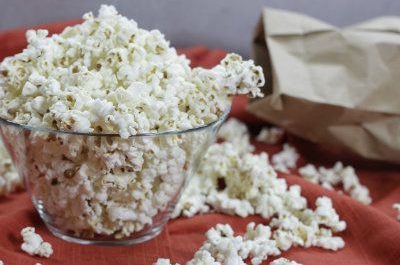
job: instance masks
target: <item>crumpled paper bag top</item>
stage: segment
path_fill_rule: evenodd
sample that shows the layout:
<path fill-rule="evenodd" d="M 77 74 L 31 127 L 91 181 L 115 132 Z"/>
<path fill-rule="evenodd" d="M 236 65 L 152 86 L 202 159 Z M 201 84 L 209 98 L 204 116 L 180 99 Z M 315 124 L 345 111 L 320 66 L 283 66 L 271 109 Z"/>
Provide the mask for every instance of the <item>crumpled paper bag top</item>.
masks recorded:
<path fill-rule="evenodd" d="M 299 136 L 321 144 L 333 145 L 364 157 L 400 163 L 400 18 L 394 17 L 379 18 L 341 29 L 307 16 L 277 9 L 265 8 L 254 38 L 253 50 L 256 63 L 263 66 L 269 81 L 265 90 L 266 98 L 254 101 L 249 107 L 249 111 L 269 121 L 279 125 Z"/>

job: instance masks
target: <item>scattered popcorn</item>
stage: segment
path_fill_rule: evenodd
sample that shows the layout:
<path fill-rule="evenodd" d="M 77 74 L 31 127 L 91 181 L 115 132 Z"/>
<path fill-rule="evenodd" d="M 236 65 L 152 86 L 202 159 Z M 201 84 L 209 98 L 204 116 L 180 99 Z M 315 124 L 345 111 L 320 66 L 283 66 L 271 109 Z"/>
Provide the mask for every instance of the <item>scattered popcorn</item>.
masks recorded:
<path fill-rule="evenodd" d="M 220 129 L 218 133 L 218 138 L 219 138 L 225 141 L 230 142 L 239 150 L 244 153 L 249 152 L 254 152 L 254 146 L 250 142 L 250 135 L 248 131 L 247 126 L 242 122 L 234 118 L 231 118 L 223 124 Z"/>
<path fill-rule="evenodd" d="M 268 128 L 269 127 L 264 127 L 257 136 L 256 139 L 257 141 L 262 142 L 268 144 L 275 144 L 280 143 L 283 138 L 284 134 L 284 130 L 281 128 L 276 127 L 272 127 Z"/>
<path fill-rule="evenodd" d="M 345 230 L 347 224 L 343 221 L 340 221 L 336 212 L 332 207 L 331 200 L 327 197 L 321 197 L 316 200 L 317 209 L 314 211 L 306 209 L 297 214 L 279 213 L 277 217 L 273 218 L 270 223 L 271 227 L 276 228 L 273 237 L 276 241 L 279 248 L 283 250 L 287 250 L 293 246 L 297 246 L 308 247 L 315 246 L 335 251 L 344 247 L 344 240 L 340 237 L 333 237 L 333 232 L 339 232 Z M 316 225 L 318 228 L 314 229 Z"/>
<path fill-rule="evenodd" d="M 23 238 L 24 243 L 20 246 L 22 250 L 30 255 L 37 255 L 43 257 L 49 258 L 52 255 L 53 251 L 52 247 L 48 242 L 44 242 L 41 236 L 35 233 L 35 228 L 31 227 L 27 227 L 23 229 L 22 228 L 21 234 Z"/>
<path fill-rule="evenodd" d="M 367 205 L 371 203 L 372 201 L 371 197 L 370 197 L 368 188 L 360 183 L 358 176 L 357 176 L 353 167 L 349 166 L 344 167 L 341 162 L 336 162 L 332 168 L 319 167 L 318 170 L 313 164 L 308 164 L 303 167 L 299 168 L 299 174 L 306 179 L 314 183 L 322 186 L 327 189 L 331 189 L 332 190 L 335 186 L 342 185 L 344 191 L 348 193 L 351 197 L 362 203 Z"/>
<path fill-rule="evenodd" d="M 397 210 L 397 220 L 400 221 L 400 203 L 395 203 L 393 206 L 394 209 Z"/>
<path fill-rule="evenodd" d="M 9 154 L 4 145 L 2 141 L 0 139 L 0 196 L 9 194 L 10 193 L 23 186 L 23 181 L 16 171 L 13 164 Z"/>
<path fill-rule="evenodd" d="M 314 246 L 335 251 L 344 247 L 345 243 L 341 237 L 333 235 L 334 233 L 343 231 L 346 227 L 346 223 L 340 219 L 328 197 L 321 197 L 316 199 L 316 210 L 308 208 L 306 198 L 301 195 L 301 188 L 297 185 L 288 186 L 284 178 L 278 178 L 277 174 L 268 161 L 268 157 L 266 153 L 255 154 L 243 152 L 240 146 L 232 144 L 229 140 L 237 141 L 232 137 L 225 137 L 227 142 L 217 143 L 211 146 L 202 161 L 198 171 L 190 181 L 174 211 L 174 217 L 183 216 L 190 217 L 200 213 L 206 213 L 212 211 L 245 217 L 250 215 L 257 214 L 267 219 L 272 218 L 268 228 L 277 247 L 281 251 L 285 251 L 294 246 L 310 247 Z M 261 262 L 255 255 L 253 260 L 254 264 Z M 286 149 L 292 148 L 286 145 Z"/>
<path fill-rule="evenodd" d="M 158 30 L 147 31 L 138 27 L 136 22 L 119 15 L 113 6 L 102 5 L 96 18 L 91 12 L 84 15 L 82 24 L 66 28 L 62 33 L 49 36 L 47 30 L 27 31 L 28 47 L 21 53 L 5 59 L 0 66 L 0 116 L 14 123 L 62 131 L 105 134 L 110 133 L 113 137 L 58 133 L 31 130 L 25 136 L 11 126 L 2 128 L 5 137 L 16 143 L 15 149 L 26 150 L 23 155 L 29 163 L 24 164 L 28 182 L 37 202 L 58 230 L 72 232 L 76 237 L 91 238 L 98 236 L 113 236 L 118 239 L 128 237 L 137 232 L 152 228 L 154 218 L 165 219 L 185 183 L 186 176 L 191 172 L 204 148 L 214 140 L 214 134 L 230 107 L 232 96 L 239 94 L 248 94 L 254 97 L 261 96 L 260 87 L 264 85 L 263 70 L 251 61 L 243 61 L 239 55 L 229 53 L 214 69 L 190 68 L 189 61 L 175 50 Z M 157 133 L 169 131 L 180 131 L 206 125 L 217 121 L 213 129 L 208 131 L 202 129 L 186 134 L 173 134 L 161 137 L 129 137 L 142 133 Z"/>
<path fill-rule="evenodd" d="M 214 69 L 190 68 L 189 62 L 184 55 L 178 55 L 176 51 L 158 30 L 147 31 L 138 27 L 136 22 L 121 16 L 113 6 L 102 5 L 96 18 L 91 12 L 84 15 L 82 24 L 66 28 L 61 34 L 55 34 L 49 37 L 46 30 L 29 30 L 26 35 L 29 46 L 21 53 L 5 59 L 0 66 L 0 114 L 3 118 L 21 124 L 75 132 L 118 133 L 124 138 L 140 133 L 152 133 L 175 130 L 183 130 L 204 125 L 216 120 L 229 108 L 232 96 L 238 94 L 248 94 L 254 97 L 262 95 L 260 88 L 265 84 L 262 68 L 254 65 L 253 61 L 243 61 L 239 55 L 229 54 Z"/>
<path fill-rule="evenodd" d="M 261 224 L 249 223 L 246 232 L 243 236 L 234 236 L 234 233 L 229 224 L 218 224 L 206 232 L 206 240 L 198 251 L 195 253 L 194 258 L 186 263 L 188 265 L 242 265 L 246 265 L 245 260 L 250 259 L 252 265 L 259 265 L 270 256 L 275 256 L 280 255 L 280 251 L 277 247 L 275 241 L 271 239 L 271 231 L 269 227 Z M 171 265 L 170 260 L 166 259 L 160 259 L 153 265 Z"/>
<path fill-rule="evenodd" d="M 294 261 L 289 260 L 285 258 L 281 257 L 281 258 L 275 260 L 270 263 L 270 265 L 303 265 L 301 264 L 300 264 Z"/>
<path fill-rule="evenodd" d="M 272 163 L 275 170 L 280 171 L 285 173 L 289 173 L 289 169 L 295 168 L 299 155 L 294 147 L 290 146 L 287 142 L 283 146 L 283 150 L 280 152 L 272 156 Z"/>

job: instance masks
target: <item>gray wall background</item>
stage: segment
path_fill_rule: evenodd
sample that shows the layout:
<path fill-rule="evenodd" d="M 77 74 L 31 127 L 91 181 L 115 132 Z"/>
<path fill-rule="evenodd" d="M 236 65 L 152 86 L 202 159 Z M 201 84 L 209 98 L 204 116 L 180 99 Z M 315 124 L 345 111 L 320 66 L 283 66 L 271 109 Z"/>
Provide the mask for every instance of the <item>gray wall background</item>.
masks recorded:
<path fill-rule="evenodd" d="M 124 15 L 137 21 L 140 26 L 148 29 L 159 28 L 176 47 L 185 47 L 198 44 L 205 44 L 211 47 L 217 47 L 240 53 L 247 57 L 250 52 L 250 43 L 253 30 L 258 20 L 263 6 L 268 6 L 296 11 L 304 13 L 338 26 L 344 26 L 382 15 L 400 15 L 400 0 L 246 0 L 133 0 L 117 0 L 111 1 L 101 0 L 0 0 L 0 30 L 81 17 L 87 11 L 97 11 L 98 7 L 103 3 L 113 4 Z"/>

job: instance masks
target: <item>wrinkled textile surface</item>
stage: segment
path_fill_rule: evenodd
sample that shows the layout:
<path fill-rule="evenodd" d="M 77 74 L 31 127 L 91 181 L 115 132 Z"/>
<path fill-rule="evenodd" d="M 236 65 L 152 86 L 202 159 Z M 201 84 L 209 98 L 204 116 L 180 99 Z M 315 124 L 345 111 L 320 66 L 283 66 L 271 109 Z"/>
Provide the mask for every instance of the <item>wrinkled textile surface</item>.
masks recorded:
<path fill-rule="evenodd" d="M 204 234 L 208 229 L 218 223 L 230 223 L 238 233 L 244 233 L 247 222 L 267 222 L 259 217 L 242 218 L 217 214 L 203 215 L 188 219 L 183 218 L 171 221 L 157 238 L 139 245 L 124 247 L 83 246 L 65 242 L 51 235 L 46 229 L 33 207 L 27 192 L 20 192 L 4 198 L 0 198 L 0 259 L 7 265 L 29 265 L 38 262 L 44 265 L 59 264 L 89 264 L 103 265 L 107 264 L 144 265 L 152 264 L 158 257 L 167 257 L 182 264 L 192 257 L 205 239 Z M 336 253 L 316 248 L 293 248 L 282 255 L 306 265 L 350 264 L 355 265 L 400 264 L 400 223 L 395 220 L 396 213 L 391 204 L 400 201 L 400 167 L 385 165 L 377 165 L 358 161 L 356 167 L 362 183 L 369 187 L 374 203 L 370 206 L 365 206 L 344 195 L 324 189 L 308 182 L 295 175 L 284 175 L 289 184 L 300 184 L 303 194 L 312 202 L 317 196 L 326 195 L 332 198 L 336 209 L 349 226 L 342 234 L 347 246 Z M 20 235 L 21 228 L 33 225 L 44 239 L 53 245 L 54 253 L 49 259 L 30 256 L 20 250 L 22 239 Z M 317 146 L 289 138 L 303 154 L 300 163 L 310 162 L 332 166 L 338 154 L 331 154 Z M 24 29 L 0 33 L 0 60 L 19 51 L 26 45 L 24 37 Z M 220 50 L 209 50 L 202 47 L 181 50 L 192 60 L 192 66 L 213 67 L 226 53 Z M 244 111 L 248 101 L 244 98 L 235 98 L 232 115 L 246 122 L 256 131 L 262 124 L 259 120 Z M 258 151 L 267 151 L 271 154 L 280 150 L 281 146 L 271 146 L 255 143 Z M 42 26 L 56 32 L 74 21 Z"/>

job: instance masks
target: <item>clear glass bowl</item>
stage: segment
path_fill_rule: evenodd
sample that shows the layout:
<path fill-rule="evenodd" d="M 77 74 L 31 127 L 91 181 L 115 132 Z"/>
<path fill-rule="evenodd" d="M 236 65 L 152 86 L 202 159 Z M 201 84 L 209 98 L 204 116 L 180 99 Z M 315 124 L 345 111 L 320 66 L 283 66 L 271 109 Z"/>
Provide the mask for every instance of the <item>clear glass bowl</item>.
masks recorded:
<path fill-rule="evenodd" d="M 68 241 L 84 244 L 126 245 L 143 242 L 158 235 L 168 220 L 187 180 L 197 168 L 202 157 L 208 148 L 215 140 L 217 131 L 227 116 L 228 110 L 219 120 L 204 126 L 178 132 L 166 132 L 154 134 L 142 134 L 123 139 L 117 134 L 92 134 L 57 131 L 20 125 L 0 119 L 0 131 L 4 142 L 12 157 L 18 172 L 24 179 L 34 205 L 49 230 L 56 236 Z"/>

